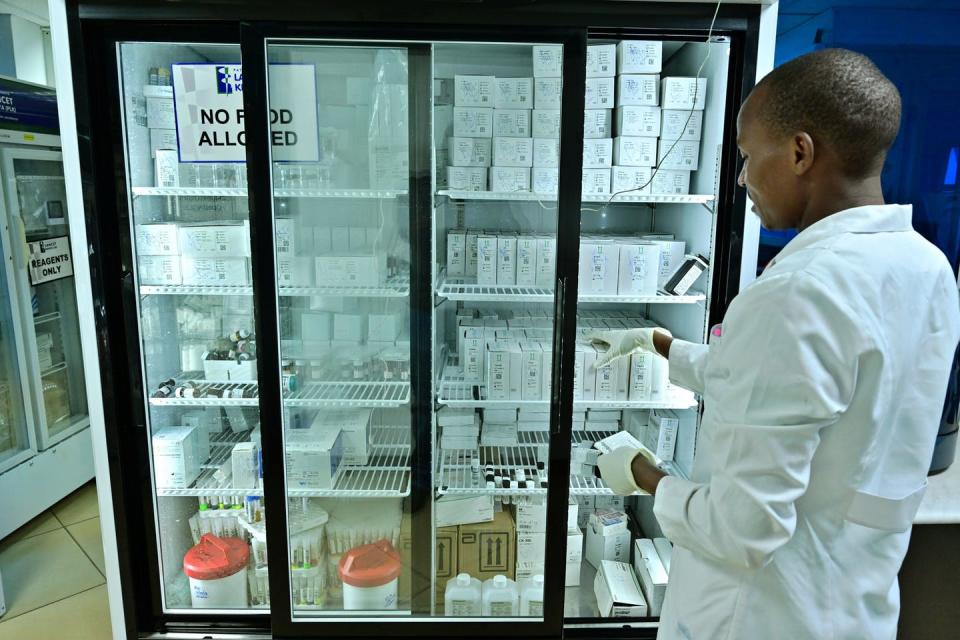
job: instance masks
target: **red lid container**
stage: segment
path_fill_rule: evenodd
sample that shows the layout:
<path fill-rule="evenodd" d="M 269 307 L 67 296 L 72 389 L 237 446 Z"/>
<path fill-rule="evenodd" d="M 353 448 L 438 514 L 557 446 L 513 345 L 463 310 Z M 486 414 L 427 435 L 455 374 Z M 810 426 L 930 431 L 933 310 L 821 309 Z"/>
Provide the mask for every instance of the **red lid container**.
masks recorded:
<path fill-rule="evenodd" d="M 249 546 L 243 540 L 233 537 L 220 538 L 211 534 L 204 534 L 199 543 L 190 549 L 186 554 L 183 562 L 184 572 L 188 577 L 201 580 L 212 580 L 231 576 L 247 566 L 249 559 Z"/>
<path fill-rule="evenodd" d="M 401 571 L 401 565 L 399 553 L 387 539 L 382 540 L 351 549 L 344 554 L 339 562 L 338 571 L 340 578 L 344 583 L 354 587 L 367 588 L 383 586 L 389 583 L 398 577 Z"/>

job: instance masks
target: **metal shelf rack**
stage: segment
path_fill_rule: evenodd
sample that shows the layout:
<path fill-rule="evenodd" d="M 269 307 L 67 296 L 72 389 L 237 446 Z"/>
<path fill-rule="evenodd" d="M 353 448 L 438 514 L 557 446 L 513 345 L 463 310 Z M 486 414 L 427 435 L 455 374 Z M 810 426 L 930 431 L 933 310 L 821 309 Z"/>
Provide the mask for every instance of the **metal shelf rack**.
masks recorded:
<path fill-rule="evenodd" d="M 554 299 L 554 289 L 530 285 L 511 285 L 477 284 L 475 280 L 466 278 L 444 277 L 435 291 L 437 295 L 448 300 L 459 301 L 494 302 L 525 302 L 552 303 Z M 613 294 L 591 295 L 578 295 L 578 301 L 585 303 L 632 304 L 696 304 L 704 301 L 706 297 L 703 293 L 694 291 L 686 295 L 680 296 L 661 293 L 651 296 L 642 296 Z"/>
<path fill-rule="evenodd" d="M 406 195 L 407 191 L 355 189 L 321 189 L 275 188 L 273 192 L 274 197 L 281 198 L 293 197 L 314 198 L 373 199 L 391 199 Z M 247 197 L 248 193 L 247 188 L 242 187 L 133 187 L 133 193 L 134 197 L 149 196 L 174 197 Z"/>

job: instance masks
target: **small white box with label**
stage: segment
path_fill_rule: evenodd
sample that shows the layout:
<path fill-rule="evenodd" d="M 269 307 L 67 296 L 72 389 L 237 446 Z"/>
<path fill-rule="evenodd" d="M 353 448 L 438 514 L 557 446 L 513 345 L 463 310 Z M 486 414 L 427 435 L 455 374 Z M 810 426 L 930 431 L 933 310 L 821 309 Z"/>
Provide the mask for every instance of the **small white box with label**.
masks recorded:
<path fill-rule="evenodd" d="M 658 106 L 660 89 L 659 76 L 655 75 L 622 75 L 617 77 L 617 106 Z"/>
<path fill-rule="evenodd" d="M 693 110 L 672 110 L 664 109 L 662 112 L 661 137 L 666 140 L 700 140 L 702 136 L 702 127 L 703 111 Z"/>
<path fill-rule="evenodd" d="M 625 513 L 616 511 L 601 511 L 590 515 L 587 531 L 586 550 L 586 560 L 595 567 L 599 568 L 602 560 L 609 560 L 623 562 L 628 562 L 630 558 L 630 547 L 631 535 L 627 525 L 627 517 Z"/>
<path fill-rule="evenodd" d="M 510 355 L 505 345 L 498 345 L 494 342 L 487 345 L 487 375 L 486 379 L 487 399 L 492 400 L 509 400 L 509 379 L 510 367 L 509 363 Z"/>
<path fill-rule="evenodd" d="M 528 138 L 531 134 L 531 111 L 527 109 L 495 109 L 493 116 L 493 136 L 498 137 L 511 137 Z"/>
<path fill-rule="evenodd" d="M 652 372 L 654 355 L 649 352 L 636 352 L 630 358 L 630 375 L 628 393 L 628 398 L 631 402 L 636 401 L 646 401 L 650 400 L 652 392 Z"/>
<path fill-rule="evenodd" d="M 454 75 L 454 104 L 459 107 L 494 107 L 494 87 L 495 77 L 489 76 Z"/>
<path fill-rule="evenodd" d="M 642 587 L 648 603 L 650 616 L 657 616 L 661 614 L 662 606 L 668 582 L 668 574 L 657 551 L 653 540 L 645 538 L 634 540 L 634 556 L 633 567 Z"/>
<path fill-rule="evenodd" d="M 534 107 L 538 109 L 560 109 L 562 102 L 562 78 L 536 78 L 534 82 Z"/>
<path fill-rule="evenodd" d="M 306 429 L 290 429 L 286 431 L 285 446 L 287 481 L 291 487 L 302 489 L 328 489 L 334 486 L 339 476 L 341 463 L 343 458 L 343 435 L 339 429 L 329 429 L 321 430 L 310 428 Z"/>
<path fill-rule="evenodd" d="M 642 195 L 652 193 L 650 181 L 652 168 L 646 167 L 614 166 L 612 169 L 612 193 L 630 192 L 630 195 Z"/>
<path fill-rule="evenodd" d="M 494 108 L 499 109 L 529 109 L 533 107 L 533 78 L 514 78 L 496 77 L 494 83 Z"/>
<path fill-rule="evenodd" d="M 661 128 L 661 111 L 659 107 L 643 106 L 621 106 L 616 109 L 616 130 L 618 136 L 649 137 L 659 137 Z"/>
<path fill-rule="evenodd" d="M 660 140 L 658 160 L 662 169 L 690 171 L 697 170 L 699 165 L 699 151 L 700 141 L 694 140 Z"/>
<path fill-rule="evenodd" d="M 645 431 L 642 443 L 662 460 L 667 461 L 673 461 L 676 446 L 677 434 L 679 427 L 679 417 L 675 411 L 667 410 L 655 410 L 650 413 L 649 422 Z"/>
<path fill-rule="evenodd" d="M 146 98 L 147 124 L 148 128 L 153 129 L 176 129 L 176 122 L 173 99 L 164 97 Z"/>
<path fill-rule="evenodd" d="M 454 107 L 453 137 L 493 137 L 493 108 L 468 107 Z"/>
<path fill-rule="evenodd" d="M 616 44 L 605 44 L 603 45 L 588 45 L 586 59 L 586 78 L 605 77 L 612 77 L 616 75 Z"/>
<path fill-rule="evenodd" d="M 313 258 L 288 255 L 277 255 L 277 276 L 279 285 L 285 287 L 312 287 L 315 272 Z"/>
<path fill-rule="evenodd" d="M 179 173 L 178 152 L 174 150 L 159 149 L 154 153 L 155 186 L 164 188 L 179 187 Z"/>
<path fill-rule="evenodd" d="M 532 137 L 537 138 L 560 138 L 560 127 L 561 111 L 557 109 L 534 109 L 532 113 L 532 122 L 531 127 Z"/>
<path fill-rule="evenodd" d="M 533 74 L 535 78 L 557 78 L 562 77 L 563 49 L 562 45 L 533 45 L 532 51 Z"/>
<path fill-rule="evenodd" d="M 526 192 L 530 191 L 530 182 L 531 172 L 529 168 L 507 167 L 501 167 L 495 166 L 490 168 L 490 190 L 496 192 L 510 193 L 519 192 Z"/>
<path fill-rule="evenodd" d="M 198 431 L 195 427 L 177 426 L 160 429 L 152 436 L 152 444 L 156 488 L 188 489 L 200 474 L 202 461 L 198 459 Z"/>
<path fill-rule="evenodd" d="M 477 255 L 478 259 L 477 280 L 478 284 L 497 284 L 497 236 L 485 235 L 479 235 L 477 238 Z"/>
<path fill-rule="evenodd" d="M 465 269 L 464 274 L 467 276 L 477 276 L 477 232 L 468 230 L 466 233 L 466 246 Z"/>
<path fill-rule="evenodd" d="M 230 224 L 214 225 L 200 224 L 196 225 L 190 224 L 181 225 L 179 229 L 179 243 L 181 255 L 193 257 L 237 257 L 250 255 L 250 238 L 248 221 L 237 224 Z"/>
<path fill-rule="evenodd" d="M 533 139 L 529 138 L 505 137 L 494 137 L 493 142 L 493 164 L 497 167 L 524 167 L 528 168 L 533 166 Z"/>
<path fill-rule="evenodd" d="M 608 138 L 583 139 L 583 168 L 587 169 L 594 168 L 607 168 L 612 166 L 613 139 Z"/>
<path fill-rule="evenodd" d="M 540 167 L 559 168 L 559 140 L 548 138 L 533 138 L 533 167 Z"/>
<path fill-rule="evenodd" d="M 179 256 L 147 256 L 138 256 L 138 276 L 140 285 L 182 285 L 181 260 Z"/>
<path fill-rule="evenodd" d="M 156 151 L 161 149 L 168 150 L 175 150 L 178 148 L 177 144 L 176 129 L 150 129 L 150 137 L 151 157 L 155 157 Z"/>
<path fill-rule="evenodd" d="M 466 237 L 464 231 L 450 231 L 447 235 L 447 274 L 450 276 L 461 276 L 465 274 L 465 253 Z"/>
<path fill-rule="evenodd" d="M 650 138 L 619 136 L 614 139 L 613 158 L 613 163 L 619 166 L 655 167 L 657 160 L 657 138 Z"/>
<path fill-rule="evenodd" d="M 585 109 L 609 109 L 614 107 L 615 78 L 611 77 L 599 78 L 588 78 L 586 79 L 585 100 Z"/>
<path fill-rule="evenodd" d="M 176 256 L 180 254 L 179 243 L 179 233 L 177 224 L 144 224 L 135 226 L 135 233 L 136 251 L 139 256 Z"/>
<path fill-rule="evenodd" d="M 499 235 L 497 242 L 497 285 L 516 285 L 517 262 L 517 237 L 512 235 Z"/>
<path fill-rule="evenodd" d="M 448 188 L 452 190 L 473 191 L 485 191 L 487 188 L 487 183 L 488 169 L 481 167 L 463 167 L 449 166 L 447 170 Z"/>
<path fill-rule="evenodd" d="M 318 286 L 339 286 L 378 287 L 386 276 L 386 254 L 381 253 L 376 255 L 354 256 L 327 256 L 315 258 L 316 262 L 316 278 Z"/>
<path fill-rule="evenodd" d="M 660 247 L 653 243 L 641 243 L 620 243 L 619 266 L 618 293 L 622 295 L 641 296 L 655 296 L 657 292 L 660 260 Z"/>
<path fill-rule="evenodd" d="M 489 167 L 491 162 L 491 138 L 467 138 L 449 137 L 448 156 L 450 165 L 458 167 Z"/>
<path fill-rule="evenodd" d="M 658 41 L 624 40 L 617 44 L 617 66 L 619 74 L 656 73 L 660 73 L 662 66 L 662 42 Z"/>
<path fill-rule="evenodd" d="M 603 561 L 595 577 L 594 584 L 594 591 L 599 612 L 601 617 L 646 617 L 648 613 L 648 606 L 641 592 L 637 579 L 631 566 L 625 562 Z"/>
<path fill-rule="evenodd" d="M 249 264 L 247 258 L 196 258 L 183 256 L 181 260 L 181 267 L 182 281 L 184 285 L 209 286 L 250 286 Z"/>
<path fill-rule="evenodd" d="M 540 236 L 537 241 L 537 262 L 536 285 L 539 287 L 553 288 L 555 282 L 556 254 L 556 238 L 549 236 Z"/>
<path fill-rule="evenodd" d="M 601 195 L 610 193 L 611 177 L 611 169 L 607 168 L 601 169 L 582 169 L 582 195 Z"/>
<path fill-rule="evenodd" d="M 579 279 L 578 292 L 583 295 L 598 294 L 616 294 L 618 285 L 619 245 L 609 241 L 597 241 L 584 238 L 580 243 Z"/>
<path fill-rule="evenodd" d="M 705 105 L 707 86 L 707 78 L 697 79 L 693 77 L 668 77 L 662 79 L 662 88 L 661 105 L 663 109 L 680 110 L 703 110 Z"/>
<path fill-rule="evenodd" d="M 613 132 L 612 123 L 612 109 L 588 109 L 584 111 L 584 138 L 607 138 L 611 137 Z"/>
<path fill-rule="evenodd" d="M 532 170 L 532 191 L 535 193 L 555 195 L 558 191 L 559 179 L 559 169 L 548 167 L 534 167 Z"/>
<path fill-rule="evenodd" d="M 690 171 L 683 171 L 660 169 L 654 177 L 650 190 L 651 194 L 662 195 L 684 195 L 689 194 L 690 188 Z"/>
<path fill-rule="evenodd" d="M 526 235 L 517 237 L 516 258 L 516 284 L 532 286 L 536 284 L 537 267 L 537 238 L 534 236 Z"/>

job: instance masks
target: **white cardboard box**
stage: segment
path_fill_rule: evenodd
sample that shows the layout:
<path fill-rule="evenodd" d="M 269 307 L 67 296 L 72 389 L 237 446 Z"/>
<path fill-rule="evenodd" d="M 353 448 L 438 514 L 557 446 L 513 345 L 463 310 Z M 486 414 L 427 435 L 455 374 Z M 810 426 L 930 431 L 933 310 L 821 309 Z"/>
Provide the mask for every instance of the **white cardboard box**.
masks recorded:
<path fill-rule="evenodd" d="M 611 168 L 603 168 L 601 169 L 582 169 L 582 195 L 601 195 L 610 193 L 611 177 Z"/>
<path fill-rule="evenodd" d="M 661 140 L 659 146 L 658 159 L 661 169 L 690 171 L 697 170 L 699 165 L 699 153 L 700 141 L 694 140 Z"/>
<path fill-rule="evenodd" d="M 455 75 L 454 82 L 454 102 L 457 107 L 494 107 L 494 76 L 464 75 Z"/>
<path fill-rule="evenodd" d="M 448 188 L 452 190 L 473 191 L 485 191 L 487 186 L 488 169 L 481 167 L 461 167 L 449 166 L 447 169 L 447 176 Z"/>
<path fill-rule="evenodd" d="M 479 235 L 477 238 L 477 280 L 478 284 L 496 284 L 497 280 L 497 236 L 487 235 Z"/>
<path fill-rule="evenodd" d="M 673 461 L 674 457 L 679 426 L 679 418 L 675 411 L 659 409 L 651 412 L 645 435 L 642 441 L 646 447 L 664 461 Z"/>
<path fill-rule="evenodd" d="M 529 235 L 526 235 L 517 237 L 516 260 L 516 285 L 528 285 L 532 286 L 536 284 L 537 268 L 537 237 Z M 534 172 L 539 171 L 535 168 Z"/>
<path fill-rule="evenodd" d="M 531 111 L 528 109 L 495 109 L 493 115 L 493 137 L 501 137 L 530 138 L 532 125 L 531 118 Z"/>
<path fill-rule="evenodd" d="M 503 192 L 507 193 L 518 192 L 530 192 L 531 169 L 527 168 L 511 167 L 502 167 L 494 166 L 490 168 L 490 190 L 496 192 Z"/>
<path fill-rule="evenodd" d="M 157 488 L 166 488 L 185 489 L 190 487 L 200 474 L 202 461 L 198 460 L 197 431 L 194 427 L 176 426 L 161 429 L 152 436 L 152 443 L 155 481 Z"/>
<path fill-rule="evenodd" d="M 315 268 L 315 264 L 312 258 L 304 256 L 277 255 L 277 271 L 278 285 L 286 287 L 312 287 L 313 283 Z"/>
<path fill-rule="evenodd" d="M 543 371 L 543 351 L 537 343 L 523 342 L 519 344 L 522 351 L 522 373 L 521 400 L 526 401 L 537 401 L 542 399 L 543 383 L 542 379 Z"/>
<path fill-rule="evenodd" d="M 532 47 L 533 61 L 533 74 L 535 78 L 547 77 L 554 78 L 562 77 L 563 48 L 562 45 L 535 45 Z"/>
<path fill-rule="evenodd" d="M 315 258 L 317 273 L 316 278 L 318 286 L 339 286 L 378 287 L 386 277 L 386 253 L 380 253 L 376 255 L 356 256 L 324 256 Z"/>
<path fill-rule="evenodd" d="M 436 413 L 437 424 L 444 427 L 451 426 L 469 426 L 474 425 L 478 417 L 476 411 L 471 408 L 457 408 L 442 406 Z"/>
<path fill-rule="evenodd" d="M 668 576 L 652 540 L 644 538 L 634 541 L 634 557 L 633 566 L 649 606 L 649 616 L 660 616 L 668 580 Z"/>
<path fill-rule="evenodd" d="M 286 429 L 285 447 L 287 480 L 291 487 L 303 489 L 329 489 L 333 487 L 339 476 L 341 462 L 343 458 L 343 437 L 339 430 L 318 430 L 312 429 Z"/>
<path fill-rule="evenodd" d="M 558 77 L 544 77 L 534 79 L 534 107 L 538 109 L 560 109 L 562 102 L 562 78 Z"/>
<path fill-rule="evenodd" d="M 258 477 L 257 447 L 254 442 L 236 442 L 231 452 L 231 464 L 232 470 L 231 487 L 235 489 L 256 489 Z"/>
<path fill-rule="evenodd" d="M 489 167 L 491 163 L 491 140 L 487 138 L 480 138 L 450 137 L 448 144 L 448 158 L 450 165 L 460 167 Z"/>
<path fill-rule="evenodd" d="M 493 137 L 493 107 L 453 107 L 453 131 L 454 137 Z"/>
<path fill-rule="evenodd" d="M 545 550 L 546 532 L 521 532 L 518 526 L 517 537 L 517 566 L 542 566 L 545 558 Z"/>
<path fill-rule="evenodd" d="M 588 77 L 585 82 L 585 109 L 612 109 L 615 105 L 615 79 L 612 77 Z"/>
<path fill-rule="evenodd" d="M 370 443 L 369 439 L 372 410 L 368 409 L 362 410 L 327 410 L 318 412 L 311 425 L 310 429 L 320 432 L 328 431 L 333 432 L 339 431 L 342 435 L 343 457 L 343 464 L 352 465 L 368 465 Z"/>
<path fill-rule="evenodd" d="M 588 344 L 584 346 L 582 393 L 583 400 L 594 400 L 596 387 L 596 369 L 595 364 L 598 354 L 597 350 L 593 345 Z M 581 428 L 578 430 L 583 430 L 583 421 L 581 420 Z"/>
<path fill-rule="evenodd" d="M 634 192 L 634 194 L 650 194 L 652 184 L 650 180 L 652 171 L 652 167 L 612 166 L 612 193 L 629 192 Z"/>
<path fill-rule="evenodd" d="M 567 552 L 565 567 L 565 586 L 579 586 L 583 549 L 583 534 L 579 529 L 574 526 L 573 528 L 568 528 L 566 548 Z"/>
<path fill-rule="evenodd" d="M 622 562 L 629 562 L 631 534 L 627 527 L 627 517 L 623 512 L 605 511 L 598 511 L 590 515 L 587 529 L 585 553 L 587 561 L 595 567 L 599 569 L 603 560 L 612 560 Z"/>
<path fill-rule="evenodd" d="M 651 397 L 652 385 L 651 387 L 652 377 L 653 354 L 648 352 L 637 352 L 632 355 L 630 359 L 630 386 L 628 392 L 628 398 L 631 402 L 636 401 L 648 401 Z"/>
<path fill-rule="evenodd" d="M 250 286 L 249 266 L 247 258 L 199 258 L 182 256 L 181 263 L 182 284 L 186 285 L 209 286 Z"/>
<path fill-rule="evenodd" d="M 661 81 L 662 91 L 661 106 L 665 109 L 688 109 L 703 110 L 705 106 L 707 87 L 707 78 L 701 78 L 695 83 L 696 77 L 666 77 Z M 694 94 L 696 94 L 696 102 L 694 103 Z"/>
<path fill-rule="evenodd" d="M 436 526 L 440 527 L 453 526 L 483 522 L 489 522 L 494 520 L 494 503 L 492 495 L 465 496 L 445 495 L 435 501 L 435 512 Z"/>
<path fill-rule="evenodd" d="M 513 341 L 508 342 L 510 374 L 509 377 L 509 399 L 518 401 L 522 398 L 523 375 L 523 355 L 519 343 Z"/>
<path fill-rule="evenodd" d="M 611 137 L 613 132 L 612 121 L 612 109 L 586 109 L 584 112 L 584 139 L 601 138 L 607 138 Z"/>
<path fill-rule="evenodd" d="M 531 170 L 532 180 L 532 190 L 534 193 L 547 194 L 557 194 L 559 183 L 559 169 L 547 167 L 535 167 Z"/>
<path fill-rule="evenodd" d="M 681 240 L 652 240 L 661 247 L 661 259 L 658 283 L 658 287 L 662 288 L 673 274 L 680 266 L 683 262 L 685 258 L 686 242 Z"/>
<path fill-rule="evenodd" d="M 534 150 L 533 139 L 516 137 L 493 137 L 493 164 L 499 167 L 518 167 L 529 168 L 533 166 L 533 156 Z"/>
<path fill-rule="evenodd" d="M 660 248 L 657 244 L 646 242 L 620 243 L 619 266 L 618 293 L 624 295 L 652 296 L 657 294 L 660 260 Z"/>
<path fill-rule="evenodd" d="M 536 168 L 559 168 L 559 140 L 548 138 L 533 138 L 533 166 Z"/>
<path fill-rule="evenodd" d="M 199 258 L 222 257 L 229 257 L 233 258 L 250 256 L 250 240 L 249 225 L 247 221 L 237 224 L 221 224 L 217 225 L 199 224 L 180 224 L 179 229 L 179 246 L 181 255 Z"/>
<path fill-rule="evenodd" d="M 583 139 L 583 168 L 587 169 L 592 168 L 607 168 L 612 167 L 613 140 L 608 138 Z"/>
<path fill-rule="evenodd" d="M 466 233 L 466 252 L 465 275 L 470 276 L 477 276 L 477 232 L 469 230 Z"/>
<path fill-rule="evenodd" d="M 540 236 L 537 242 L 537 262 L 536 285 L 542 287 L 553 288 L 555 282 L 556 254 L 556 238 L 551 236 Z"/>
<path fill-rule="evenodd" d="M 146 98 L 147 122 L 148 129 L 176 129 L 176 121 L 174 109 L 174 101 L 172 98 L 160 97 L 154 98 Z"/>
<path fill-rule="evenodd" d="M 182 285 L 182 278 L 180 256 L 138 256 L 138 276 L 140 285 Z"/>
<path fill-rule="evenodd" d="M 662 41 L 625 40 L 618 43 L 617 48 L 617 74 L 660 73 L 662 66 Z"/>
<path fill-rule="evenodd" d="M 547 510 L 546 500 L 539 503 L 524 502 L 515 505 L 515 519 L 516 529 L 518 533 L 526 533 L 537 532 L 542 533 L 546 531 L 546 518 Z"/>
<path fill-rule="evenodd" d="M 135 226 L 135 237 L 137 256 L 176 256 L 180 254 L 179 245 L 179 233 L 177 224 L 144 224 Z"/>
<path fill-rule="evenodd" d="M 658 75 L 622 75 L 617 77 L 617 95 L 616 106 L 658 106 L 660 85 Z"/>
<path fill-rule="evenodd" d="M 534 99 L 533 78 L 529 77 L 517 78 L 496 77 L 494 81 L 494 108 L 499 109 L 532 109 Z"/>
<path fill-rule="evenodd" d="M 616 74 L 616 44 L 603 44 L 601 45 L 588 45 L 586 59 L 586 75 L 587 79 L 599 77 L 614 77 Z"/>
<path fill-rule="evenodd" d="M 684 195 L 689 194 L 690 188 L 690 171 L 681 171 L 664 169 L 660 169 L 654 177 L 653 181 L 650 186 L 650 192 L 657 195 Z"/>
<path fill-rule="evenodd" d="M 655 167 L 657 162 L 657 138 L 650 138 L 619 136 L 614 139 L 613 150 L 613 163 L 619 166 Z"/>
<path fill-rule="evenodd" d="M 533 109 L 531 119 L 531 133 L 533 138 L 560 138 L 560 127 L 561 111 L 558 109 Z"/>
<path fill-rule="evenodd" d="M 465 272 L 466 235 L 464 231 L 460 230 L 454 230 L 447 233 L 447 258 L 446 262 L 447 274 L 451 276 L 463 276 Z"/>
<path fill-rule="evenodd" d="M 296 226 L 292 218 L 275 218 L 274 223 L 274 230 L 275 234 L 274 239 L 276 250 L 279 255 L 288 255 L 293 256 L 296 252 Z"/>
<path fill-rule="evenodd" d="M 648 608 L 632 568 L 625 562 L 604 561 L 599 568 L 594 581 L 594 588 L 598 606 L 601 617 L 646 617 L 648 613 Z"/>
<path fill-rule="evenodd" d="M 497 284 L 502 285 L 515 285 L 517 273 L 517 236 L 505 234 L 498 236 L 497 243 Z"/>
<path fill-rule="evenodd" d="M 603 294 L 617 294 L 617 289 L 619 258 L 619 245 L 609 241 L 600 241 L 584 238 L 580 244 L 579 278 L 578 291 L 580 295 Z"/>
<path fill-rule="evenodd" d="M 666 140 L 700 140 L 702 136 L 702 128 L 703 110 L 679 110 L 663 109 L 661 119 L 661 137 Z"/>
<path fill-rule="evenodd" d="M 509 400 L 509 353 L 506 349 L 506 345 L 487 344 L 487 373 L 486 380 L 487 396 L 489 400 Z"/>
<path fill-rule="evenodd" d="M 150 129 L 150 137 L 151 157 L 155 157 L 157 149 L 166 149 L 175 150 L 179 147 L 177 145 L 176 129 Z"/>
<path fill-rule="evenodd" d="M 629 105 L 616 108 L 616 131 L 618 136 L 649 137 L 660 137 L 661 125 L 661 111 L 659 107 L 649 106 L 638 106 Z"/>

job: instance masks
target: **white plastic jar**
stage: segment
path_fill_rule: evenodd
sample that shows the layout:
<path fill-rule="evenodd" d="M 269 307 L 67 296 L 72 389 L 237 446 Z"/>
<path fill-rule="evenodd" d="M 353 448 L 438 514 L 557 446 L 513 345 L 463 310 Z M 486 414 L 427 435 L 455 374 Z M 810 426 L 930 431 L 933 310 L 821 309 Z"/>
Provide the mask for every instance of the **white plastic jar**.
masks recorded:
<path fill-rule="evenodd" d="M 343 583 L 343 601 L 345 610 L 388 610 L 397 608 L 397 598 L 398 580 L 401 570 L 400 555 L 388 540 L 384 539 L 379 541 L 351 549 L 344 554 L 339 563 L 338 573 Z"/>
<path fill-rule="evenodd" d="M 220 538 L 210 534 L 203 534 L 199 543 L 190 549 L 185 556 L 183 562 L 184 572 L 189 579 L 192 607 L 197 608 L 244 608 L 248 607 L 247 582 L 247 566 L 249 559 L 249 546 L 243 540 L 233 537 Z"/>

